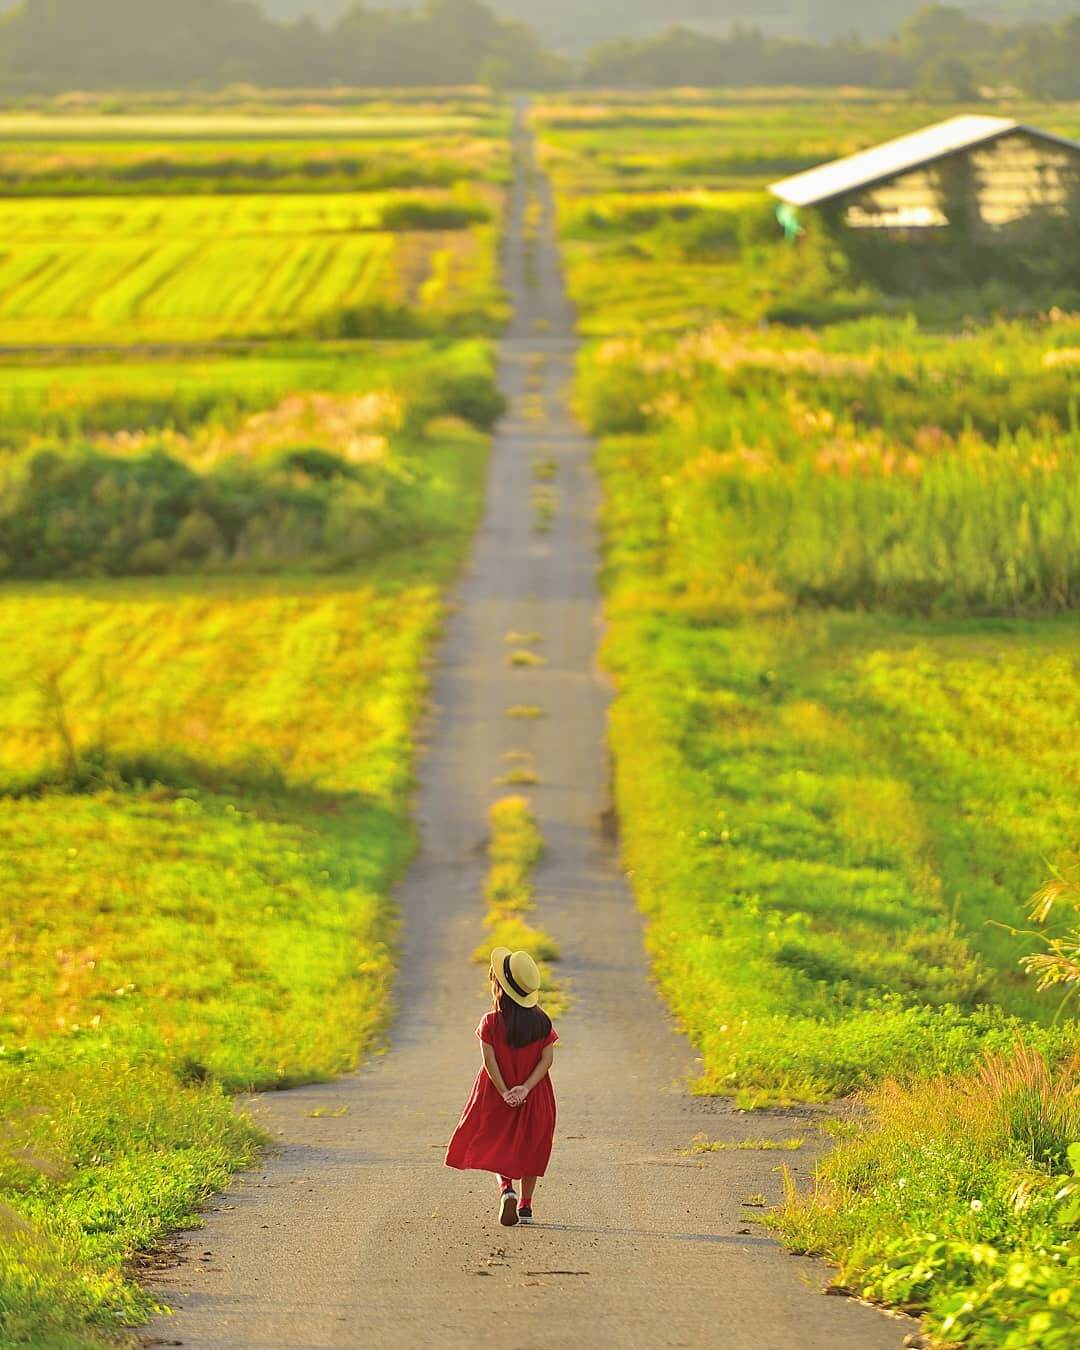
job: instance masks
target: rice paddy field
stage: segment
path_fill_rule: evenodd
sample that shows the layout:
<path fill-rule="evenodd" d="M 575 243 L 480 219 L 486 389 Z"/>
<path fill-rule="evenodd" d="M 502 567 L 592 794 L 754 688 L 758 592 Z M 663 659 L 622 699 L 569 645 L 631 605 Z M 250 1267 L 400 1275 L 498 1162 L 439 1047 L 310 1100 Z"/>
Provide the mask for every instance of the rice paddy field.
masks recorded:
<path fill-rule="evenodd" d="M 17 200 L 0 205 L 4 268 L 0 276 L 0 343 L 192 341 L 325 332 L 353 336 L 448 330 L 483 331 L 498 319 L 499 303 L 493 271 L 493 208 L 475 197 L 433 189 L 425 193 L 199 197 L 139 197 Z"/>
<path fill-rule="evenodd" d="M 1080 838 L 1080 625 L 1080 293 L 1067 275 L 1038 300 L 1001 287 L 901 297 L 851 280 L 813 237 L 784 241 L 764 188 L 775 178 L 943 116 L 942 110 L 848 98 L 738 101 L 681 92 L 670 96 L 571 97 L 539 103 L 533 114 L 556 189 L 570 286 L 588 337 L 578 373 L 578 410 L 598 437 L 606 503 L 607 661 L 619 684 L 610 733 L 625 861 L 646 914 L 657 974 L 672 1007 L 703 1053 L 702 1092 L 734 1092 L 747 1104 L 859 1095 L 868 1114 L 846 1124 L 811 1193 L 793 1190 L 773 1223 L 796 1249 L 825 1253 L 840 1269 L 838 1284 L 923 1313 L 934 1345 L 1065 1346 L 1080 1337 L 1073 1172 L 1080 1169 L 1076 1023 L 1067 1004 L 1072 966 L 1041 992 L 1020 962 L 1056 938 L 1058 956 L 1071 951 L 1073 858 Z M 1058 105 L 1003 111 L 1075 136 L 1080 109 Z M 1031 921 L 1029 899 L 1050 878 L 1052 902 Z"/>
<path fill-rule="evenodd" d="M 492 332 L 503 313 L 493 260 L 505 169 L 504 115 L 495 107 L 376 106 L 306 112 L 223 108 L 211 114 L 171 111 L 105 113 L 67 110 L 0 112 L 0 344 L 183 342 L 307 334 L 376 337 Z"/>

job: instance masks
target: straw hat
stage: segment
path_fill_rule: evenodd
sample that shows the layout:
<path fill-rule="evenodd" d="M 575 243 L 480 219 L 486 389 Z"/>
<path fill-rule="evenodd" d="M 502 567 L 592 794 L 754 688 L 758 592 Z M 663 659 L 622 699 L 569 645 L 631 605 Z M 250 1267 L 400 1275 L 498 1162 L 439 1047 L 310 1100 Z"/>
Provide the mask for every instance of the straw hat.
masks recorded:
<path fill-rule="evenodd" d="M 512 952 L 506 947 L 497 947 L 491 953 L 491 970 L 503 991 L 514 1001 L 523 1007 L 530 1008 L 535 1007 L 539 1000 L 540 974 L 534 959 L 524 950 Z"/>

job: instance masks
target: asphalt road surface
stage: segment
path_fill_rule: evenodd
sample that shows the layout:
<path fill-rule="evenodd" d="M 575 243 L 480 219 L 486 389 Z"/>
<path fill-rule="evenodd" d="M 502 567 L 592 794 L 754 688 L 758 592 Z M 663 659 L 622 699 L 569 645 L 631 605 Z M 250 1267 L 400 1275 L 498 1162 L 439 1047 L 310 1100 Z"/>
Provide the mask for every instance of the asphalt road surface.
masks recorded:
<path fill-rule="evenodd" d="M 336 1083 L 262 1096 L 252 1106 L 281 1147 L 213 1204 L 204 1228 L 178 1244 L 179 1264 L 160 1272 L 154 1287 L 176 1310 L 147 1330 L 151 1343 L 203 1348 L 455 1347 L 560 1350 L 715 1346 L 730 1350 L 897 1350 L 914 1325 L 842 1297 L 822 1297 L 826 1267 L 785 1253 L 752 1219 L 763 1211 L 743 1202 L 779 1196 L 778 1157 L 809 1173 L 814 1147 L 795 1153 L 728 1151 L 692 1156 L 683 1151 L 698 1132 L 726 1141 L 816 1133 L 805 1112 L 738 1113 L 726 1102 L 692 1096 L 685 1088 L 696 1063 L 650 986 L 640 923 L 611 838 L 604 727 L 609 691 L 598 668 L 597 507 L 591 448 L 568 406 L 575 354 L 574 315 L 563 291 L 548 184 L 531 170 L 533 147 L 519 124 L 517 173 L 504 267 L 515 315 L 501 344 L 501 381 L 511 405 L 494 443 L 487 511 L 440 650 L 416 806 L 423 846 L 399 892 L 405 941 L 388 1052 Z M 573 1005 L 562 1019 L 554 1073 L 560 1116 L 551 1169 L 537 1191 L 535 1228 L 499 1228 L 493 1178 L 445 1169 L 442 1154 L 480 1062 L 474 1027 L 489 1005 L 484 971 L 468 958 L 481 939 L 487 817 L 508 752 L 531 752 L 541 783 L 528 790 L 548 846 L 536 875 L 539 923 L 559 940 Z M 535 459 L 555 460 L 557 507 L 550 534 L 533 531 Z M 511 631 L 541 634 L 544 665 L 511 668 L 506 637 Z M 540 704 L 547 716 L 534 722 L 507 719 L 507 706 Z M 525 208 L 534 192 L 543 206 L 539 234 L 530 241 Z"/>

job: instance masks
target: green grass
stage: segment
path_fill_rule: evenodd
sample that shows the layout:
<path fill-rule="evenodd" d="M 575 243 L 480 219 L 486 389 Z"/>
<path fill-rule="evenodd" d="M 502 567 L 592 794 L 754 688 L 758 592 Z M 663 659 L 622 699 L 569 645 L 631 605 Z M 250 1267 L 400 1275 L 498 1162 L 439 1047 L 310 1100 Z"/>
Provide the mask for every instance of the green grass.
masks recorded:
<path fill-rule="evenodd" d="M 666 91 L 652 95 L 566 95 L 539 101 L 532 115 L 542 141 L 542 159 L 557 187 L 569 286 L 587 335 L 684 330 L 718 319 L 824 324 L 870 314 L 920 312 L 935 321 L 962 322 L 967 315 L 1001 312 L 1036 313 L 1052 308 L 1075 309 L 1080 295 L 1076 273 L 1036 284 L 996 282 L 943 296 L 940 286 L 915 299 L 886 294 L 853 278 L 832 247 L 812 229 L 796 248 L 783 241 L 767 186 L 786 176 L 958 113 L 998 111 L 1070 137 L 1080 126 L 1079 105 L 1030 102 L 951 107 L 851 93 L 730 96 L 702 91 Z"/>
<path fill-rule="evenodd" d="M 15 452 L 0 459 L 0 575 L 25 579 L 68 576 L 307 570 L 325 572 L 373 558 L 389 548 L 414 547 L 459 534 L 459 461 L 482 452 L 484 437 L 501 408 L 490 349 L 479 343 L 434 349 L 419 343 L 412 350 L 373 354 L 356 348 L 338 356 L 198 364 L 190 371 L 174 363 L 118 365 L 100 388 L 93 379 L 97 367 L 19 368 L 11 381 L 8 432 Z"/>
<path fill-rule="evenodd" d="M 408 426 L 421 432 L 429 419 L 443 415 L 456 416 L 486 429 L 501 406 L 495 393 L 491 346 L 481 339 L 448 344 L 417 341 L 312 343 L 241 355 L 176 359 L 25 358 L 6 364 L 0 388 L 0 447 L 7 450 L 54 442 L 104 441 L 111 450 L 146 447 L 161 431 L 191 438 L 191 451 L 198 457 L 202 438 L 211 441 L 234 430 L 250 414 L 271 410 L 298 394 L 385 395 L 401 403 Z"/>
<path fill-rule="evenodd" d="M 506 115 L 488 97 L 326 98 L 321 113 L 285 96 L 206 97 L 204 109 L 163 96 L 59 102 L 0 118 L 1 343 L 40 344 L 187 342 L 207 349 L 191 359 L 20 356 L 6 360 L 0 391 L 0 575 L 0 641 L 0 1343 L 81 1350 L 148 1316 L 153 1300 L 138 1282 L 140 1252 L 196 1221 L 199 1207 L 266 1142 L 232 1094 L 333 1077 L 378 1046 L 389 1011 L 397 922 L 388 891 L 410 856 L 413 736 L 447 584 L 459 569 L 481 506 L 488 431 L 501 408 L 489 343 L 445 340 L 454 333 L 491 331 L 503 309 L 494 273 Z M 217 338 L 274 339 L 216 358 L 209 354 Z"/>
<path fill-rule="evenodd" d="M 743 1140 L 733 1143 L 720 1140 L 709 1140 L 707 1135 L 699 1135 L 694 1138 L 688 1151 L 691 1155 L 709 1152 L 728 1151 L 797 1151 L 805 1145 L 804 1137 L 792 1137 L 780 1140 L 765 1137 Z"/>
<path fill-rule="evenodd" d="M 1047 296 L 994 287 L 903 298 L 856 286 L 816 237 L 785 246 L 762 190 L 772 177 L 930 120 L 927 109 L 863 102 L 626 95 L 608 100 L 560 98 L 537 110 L 546 160 L 555 178 L 570 286 L 592 343 L 579 364 L 578 410 L 601 440 L 609 665 L 618 683 L 610 730 L 624 861 L 649 922 L 648 941 L 660 987 L 702 1056 L 701 1092 L 735 1094 L 744 1105 L 863 1093 L 867 1111 L 852 1118 L 809 1195 L 792 1191 L 776 1222 L 791 1246 L 827 1255 L 856 1294 L 922 1311 L 935 1344 L 1015 1347 L 1075 1343 L 1075 1213 L 1065 1147 L 1076 1140 L 1074 1028 L 1022 973 L 1026 900 L 1080 831 L 1076 756 L 1080 500 L 1077 496 L 1077 330 L 1067 277 L 1056 291 L 1062 308 L 1021 323 L 970 316 L 1051 306 Z M 1065 126 L 1076 109 L 1042 110 L 1031 119 Z"/>
<path fill-rule="evenodd" d="M 528 951 L 540 968 L 544 1007 L 554 1016 L 566 1007 L 566 1000 L 550 970 L 550 963 L 559 961 L 560 951 L 555 940 L 545 931 L 535 926 L 527 917 L 535 908 L 532 874 L 544 851 L 544 841 L 528 798 L 514 795 L 500 798 L 491 807 L 489 848 L 490 866 L 485 882 L 484 893 L 488 908 L 485 916 L 486 938 L 475 950 L 473 960 L 486 965 L 493 948 L 499 946 Z"/>
<path fill-rule="evenodd" d="M 441 619 L 441 586 L 456 569 L 478 510 L 484 457 L 476 442 L 465 442 L 443 468 L 453 475 L 457 532 L 329 580 L 127 582 L 7 586 L 0 594 L 2 739 L 0 795 L 0 983 L 0 1075 L 5 1121 L 0 1199 L 33 1225 L 33 1240 L 18 1231 L 0 1239 L 0 1337 L 8 1344 L 82 1345 L 92 1330 L 141 1320 L 151 1303 L 131 1276 L 131 1255 L 188 1219 L 201 1201 L 255 1155 L 259 1135 L 232 1107 L 228 1092 L 328 1077 L 347 1068 L 378 1039 L 387 1014 L 395 919 L 386 895 L 413 845 L 408 813 L 413 724 L 424 695 L 426 658 Z"/>
<path fill-rule="evenodd" d="M 611 727 L 625 856 L 640 900 L 653 919 L 649 939 L 663 990 L 704 1053 L 703 1091 L 741 1091 L 745 1096 L 823 1099 L 872 1083 L 884 1074 L 907 1075 L 963 1066 L 986 1043 L 1008 1045 L 1017 1032 L 1002 1010 L 1027 1018 L 1042 1008 L 1015 965 L 1023 948 L 987 920 L 1018 924 L 1045 857 L 1076 829 L 1075 772 L 1066 728 L 1078 715 L 1074 669 L 1080 638 L 1076 623 L 1022 627 L 966 625 L 948 638 L 889 620 L 793 617 L 701 627 L 691 619 L 639 616 L 631 603 L 616 610 L 607 656 L 622 684 Z"/>
<path fill-rule="evenodd" d="M 14 139 L 0 135 L 0 183 L 9 196 L 32 197 L 136 196 L 151 192 L 159 195 L 261 193 L 351 193 L 399 188 L 444 187 L 480 179 L 498 182 L 505 177 L 503 146 L 499 139 L 463 131 L 442 133 L 412 144 L 377 133 L 361 138 L 324 137 L 318 123 L 298 125 L 292 138 L 169 139 L 124 139 L 122 127 L 114 139 L 46 138 Z"/>
<path fill-rule="evenodd" d="M 837 1283 L 876 1300 L 925 1312 L 925 1325 L 935 1345 L 1066 1350 L 1080 1337 L 1080 1312 L 1075 1295 L 1080 1267 L 1074 1229 L 1080 1206 L 1080 1126 L 1075 1065 L 1052 1072 L 1037 1054 L 1002 1055 L 959 1077 L 937 1079 L 906 1089 L 890 1084 L 875 1091 L 866 1102 L 873 1112 L 871 1126 L 846 1134 L 821 1168 L 813 1191 L 802 1196 L 789 1185 L 786 1205 L 769 1220 L 795 1249 L 825 1255 L 838 1264 Z"/>
<path fill-rule="evenodd" d="M 483 120 L 464 110 L 451 111 L 397 110 L 389 107 L 361 112 L 325 112 L 321 113 L 269 112 L 254 116 L 242 111 L 202 111 L 104 112 L 5 112 L 0 115 L 0 140 L 85 141 L 90 143 L 184 141 L 338 139 L 352 140 L 365 136 L 416 138 L 456 131 L 475 131 L 483 127 Z"/>

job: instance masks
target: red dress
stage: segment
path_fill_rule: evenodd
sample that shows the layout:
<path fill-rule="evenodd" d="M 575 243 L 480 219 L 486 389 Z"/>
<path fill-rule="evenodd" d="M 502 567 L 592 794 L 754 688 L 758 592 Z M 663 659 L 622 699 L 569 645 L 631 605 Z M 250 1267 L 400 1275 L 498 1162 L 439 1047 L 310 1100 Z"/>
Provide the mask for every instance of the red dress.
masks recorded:
<path fill-rule="evenodd" d="M 550 1073 L 535 1085 L 522 1105 L 514 1108 L 506 1104 L 482 1065 L 474 1084 L 472 1093 L 449 1144 L 445 1160 L 447 1166 L 463 1170 L 484 1170 L 512 1178 L 544 1175 L 550 1157 L 556 1120 L 556 1101 Z M 507 1045 L 501 1017 L 494 1011 L 487 1014 L 476 1029 L 477 1038 L 493 1046 L 498 1067 L 508 1088 L 524 1083 L 537 1066 L 543 1049 L 559 1040 L 554 1027 L 547 1037 L 520 1048 Z"/>

